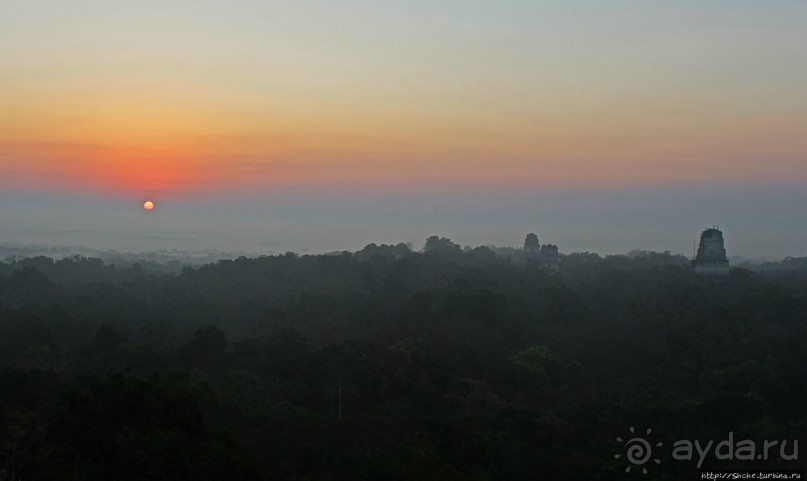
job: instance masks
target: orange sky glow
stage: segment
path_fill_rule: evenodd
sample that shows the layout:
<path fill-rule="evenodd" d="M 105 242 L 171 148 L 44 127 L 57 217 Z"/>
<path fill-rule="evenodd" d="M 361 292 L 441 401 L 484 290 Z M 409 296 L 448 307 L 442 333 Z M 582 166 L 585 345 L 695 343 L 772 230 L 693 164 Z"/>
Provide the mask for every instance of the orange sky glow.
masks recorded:
<path fill-rule="evenodd" d="M 807 80 L 803 20 L 774 9 L 695 12 L 683 6 L 660 12 L 638 9 L 630 15 L 596 5 L 585 15 L 553 2 L 533 8 L 522 2 L 505 2 L 497 12 L 478 5 L 457 11 L 453 6 L 436 7 L 430 20 L 403 7 L 365 7 L 352 16 L 318 2 L 315 11 L 334 16 L 329 23 L 289 5 L 269 7 L 236 2 L 231 10 L 166 8 L 149 5 L 113 8 L 99 2 L 82 11 L 37 10 L 28 3 L 11 1 L 0 10 L 0 110 L 0 183 L 52 188 L 88 189 L 126 195 L 177 195 L 188 192 L 311 186 L 383 188 L 456 187 L 502 189 L 573 185 L 612 186 L 688 182 L 807 182 L 807 102 L 802 81 Z"/>

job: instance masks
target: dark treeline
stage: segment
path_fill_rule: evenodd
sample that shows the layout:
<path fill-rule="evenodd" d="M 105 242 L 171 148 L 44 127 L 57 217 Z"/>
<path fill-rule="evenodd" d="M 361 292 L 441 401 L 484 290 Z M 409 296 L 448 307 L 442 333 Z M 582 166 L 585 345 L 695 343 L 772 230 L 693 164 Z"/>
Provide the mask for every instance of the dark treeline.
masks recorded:
<path fill-rule="evenodd" d="M 807 433 L 807 262 L 791 259 L 757 272 L 736 268 L 722 281 L 695 276 L 684 257 L 638 250 L 622 257 L 570 253 L 549 267 L 513 251 L 465 247 L 434 237 L 417 253 L 408 246 L 369 246 L 354 254 L 299 256 L 292 254 L 221 261 L 171 274 L 139 265 L 120 267 L 85 257 L 15 259 L 0 266 L 0 480 L 411 480 L 634 479 L 640 472 L 625 473 L 624 449 L 614 438 L 629 437 L 629 428 L 653 428 L 653 440 L 670 447 L 676 439 L 724 440 L 731 431 L 736 439 L 795 440 Z M 666 446 L 644 479 L 700 479 L 700 471 L 804 471 L 804 461 L 780 460 L 778 447 L 767 461 L 717 460 L 712 455 L 702 464 L 672 460 Z"/>

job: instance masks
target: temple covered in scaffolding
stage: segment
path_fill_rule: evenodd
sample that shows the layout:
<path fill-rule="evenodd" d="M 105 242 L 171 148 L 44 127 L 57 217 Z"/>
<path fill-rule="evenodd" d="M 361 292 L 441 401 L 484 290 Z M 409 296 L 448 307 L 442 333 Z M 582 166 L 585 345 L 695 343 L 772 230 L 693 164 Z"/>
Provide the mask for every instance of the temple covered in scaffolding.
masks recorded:
<path fill-rule="evenodd" d="M 726 255 L 723 234 L 716 226 L 714 227 L 705 229 L 702 233 L 695 257 L 692 261 L 692 266 L 697 274 L 712 275 L 724 276 L 729 274 L 729 263 Z"/>

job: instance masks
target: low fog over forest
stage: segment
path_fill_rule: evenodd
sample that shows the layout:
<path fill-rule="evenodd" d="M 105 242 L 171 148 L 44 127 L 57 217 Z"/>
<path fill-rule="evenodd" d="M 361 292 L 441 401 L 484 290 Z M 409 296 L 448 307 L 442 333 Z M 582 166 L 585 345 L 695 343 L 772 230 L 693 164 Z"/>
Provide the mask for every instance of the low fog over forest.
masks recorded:
<path fill-rule="evenodd" d="M 616 438 L 647 427 L 668 447 L 676 439 L 755 439 L 794 440 L 807 431 L 807 350 L 807 259 L 789 259 L 749 268 L 734 267 L 725 279 L 696 276 L 685 256 L 645 251 L 604 257 L 591 253 L 556 254 L 556 249 L 502 248 L 463 248 L 446 238 L 430 237 L 421 250 L 407 245 L 369 245 L 359 252 L 309 256 L 290 254 L 216 261 L 201 265 L 123 262 L 119 265 L 84 256 L 7 258 L 0 266 L 0 461 L 0 480 L 180 479 L 399 480 L 607 479 L 695 479 L 703 470 L 760 470 L 760 461 L 705 459 L 702 466 L 665 457 L 646 466 L 649 475 L 628 472 Z M 805 461 L 783 459 L 775 448 L 763 467 L 798 473 Z"/>

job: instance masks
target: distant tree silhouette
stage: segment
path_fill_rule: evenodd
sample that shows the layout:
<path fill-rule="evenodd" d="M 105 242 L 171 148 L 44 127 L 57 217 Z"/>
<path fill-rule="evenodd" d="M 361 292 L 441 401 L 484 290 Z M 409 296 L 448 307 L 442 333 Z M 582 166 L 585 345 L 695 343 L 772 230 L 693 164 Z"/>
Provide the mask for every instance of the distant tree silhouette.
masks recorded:
<path fill-rule="evenodd" d="M 225 333 L 214 325 L 195 331 L 192 341 L 178 348 L 178 354 L 181 361 L 185 366 L 206 369 L 214 369 L 222 366 L 225 358 L 226 340 Z"/>
<path fill-rule="evenodd" d="M 434 236 L 430 236 L 426 241 L 423 250 L 425 254 L 446 257 L 456 258 L 463 253 L 460 245 L 453 242 L 449 238 Z"/>

